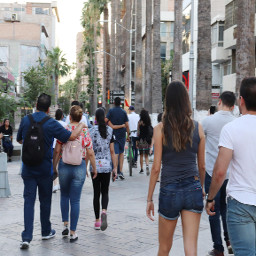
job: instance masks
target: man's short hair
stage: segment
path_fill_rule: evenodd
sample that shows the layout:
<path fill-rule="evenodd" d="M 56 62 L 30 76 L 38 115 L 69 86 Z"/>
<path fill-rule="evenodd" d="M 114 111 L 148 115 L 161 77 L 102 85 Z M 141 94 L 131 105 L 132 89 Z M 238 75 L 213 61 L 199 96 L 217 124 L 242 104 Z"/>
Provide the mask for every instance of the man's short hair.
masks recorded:
<path fill-rule="evenodd" d="M 220 98 L 223 104 L 224 105 L 228 107 L 232 107 L 234 106 L 236 101 L 236 97 L 234 93 L 230 91 L 226 91 L 224 92 L 220 95 L 219 100 Z"/>
<path fill-rule="evenodd" d="M 72 101 L 71 106 L 79 106 L 79 101 L 75 100 L 76 101 Z"/>
<path fill-rule="evenodd" d="M 79 105 L 82 109 L 83 111 L 84 106 L 85 105 L 81 102 L 80 101 Z"/>
<path fill-rule="evenodd" d="M 57 109 L 55 113 L 55 119 L 57 120 L 61 120 L 63 116 L 63 111 L 61 109 Z"/>
<path fill-rule="evenodd" d="M 120 97 L 116 97 L 114 100 L 115 107 L 116 106 L 120 106 L 121 104 L 121 98 Z"/>
<path fill-rule="evenodd" d="M 47 112 L 51 104 L 51 96 L 44 93 L 43 93 L 38 97 L 37 104 L 37 110 L 40 111 Z"/>
<path fill-rule="evenodd" d="M 249 111 L 256 111 L 256 77 L 250 77 L 243 79 L 240 89 L 240 96 L 242 96 L 245 102 L 246 108 Z"/>

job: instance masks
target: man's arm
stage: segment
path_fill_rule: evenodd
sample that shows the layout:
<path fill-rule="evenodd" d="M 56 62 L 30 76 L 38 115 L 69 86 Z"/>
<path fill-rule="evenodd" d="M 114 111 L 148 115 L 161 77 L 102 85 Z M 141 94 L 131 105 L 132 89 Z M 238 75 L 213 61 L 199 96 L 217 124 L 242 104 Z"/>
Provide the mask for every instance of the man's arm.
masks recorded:
<path fill-rule="evenodd" d="M 225 181 L 227 170 L 233 155 L 233 150 L 224 147 L 220 147 L 218 156 L 214 167 L 212 179 L 209 191 L 208 198 L 209 200 L 213 200 L 221 187 L 224 181 Z M 206 210 L 209 215 L 215 215 L 215 212 L 210 211 L 214 209 L 214 201 L 206 204 Z"/>
<path fill-rule="evenodd" d="M 128 135 L 128 139 L 129 137 L 130 132 L 129 127 L 129 122 L 127 122 L 129 121 L 125 122 L 126 131 Z"/>
<path fill-rule="evenodd" d="M 24 119 L 25 117 L 21 120 L 21 121 L 18 131 L 16 141 L 20 144 L 22 144 L 22 132 Z"/>

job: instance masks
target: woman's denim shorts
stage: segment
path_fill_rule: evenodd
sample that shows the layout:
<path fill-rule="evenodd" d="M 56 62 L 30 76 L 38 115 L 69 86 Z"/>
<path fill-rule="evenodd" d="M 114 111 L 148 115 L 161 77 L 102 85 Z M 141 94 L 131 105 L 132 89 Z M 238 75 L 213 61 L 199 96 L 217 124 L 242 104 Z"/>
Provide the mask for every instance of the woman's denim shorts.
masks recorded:
<path fill-rule="evenodd" d="M 201 184 L 198 177 L 192 177 L 188 178 L 179 180 L 160 188 L 159 201 L 159 215 L 164 218 L 170 220 L 176 220 L 180 215 L 180 211 L 185 210 L 190 211 L 196 213 L 202 213 L 204 205 L 203 204 L 203 197 Z"/>

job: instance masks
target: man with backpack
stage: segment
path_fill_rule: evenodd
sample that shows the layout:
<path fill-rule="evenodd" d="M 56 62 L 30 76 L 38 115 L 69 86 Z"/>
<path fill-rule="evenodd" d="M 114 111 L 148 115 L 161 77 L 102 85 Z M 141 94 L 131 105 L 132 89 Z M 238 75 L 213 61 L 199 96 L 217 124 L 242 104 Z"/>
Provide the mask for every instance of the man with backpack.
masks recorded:
<path fill-rule="evenodd" d="M 64 128 L 58 122 L 47 115 L 51 104 L 51 97 L 46 94 L 41 94 L 38 98 L 36 107 L 37 111 L 32 115 L 27 116 L 22 119 L 17 136 L 17 141 L 21 144 L 23 144 L 22 155 L 22 177 L 24 184 L 24 225 L 25 229 L 22 233 L 22 242 L 20 248 L 23 249 L 28 249 L 33 236 L 34 208 L 37 190 L 38 189 L 40 208 L 41 232 L 43 240 L 47 240 L 55 236 L 55 231 L 51 227 L 50 217 L 53 179 L 52 154 L 53 139 L 56 138 L 64 143 L 70 140 L 75 140 L 84 128 L 86 127 L 84 123 L 79 124 L 77 128 L 71 133 Z"/>

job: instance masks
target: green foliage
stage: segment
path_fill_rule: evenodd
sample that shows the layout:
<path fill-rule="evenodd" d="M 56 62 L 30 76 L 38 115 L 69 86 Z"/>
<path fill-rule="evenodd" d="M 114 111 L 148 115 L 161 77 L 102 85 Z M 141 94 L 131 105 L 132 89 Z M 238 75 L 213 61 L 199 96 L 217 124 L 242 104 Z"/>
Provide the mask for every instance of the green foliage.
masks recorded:
<path fill-rule="evenodd" d="M 12 85 L 4 83 L 5 82 L 0 81 L 0 121 L 3 121 L 4 118 L 9 118 L 12 123 L 13 121 L 14 112 L 18 109 L 19 103 L 15 97 L 15 96 L 11 94 L 11 89 Z"/>
<path fill-rule="evenodd" d="M 27 102 L 29 107 L 34 107 L 36 103 L 38 96 L 42 93 L 46 93 L 50 95 L 52 94 L 51 89 L 51 85 L 47 79 L 47 77 L 45 73 L 45 69 L 43 68 L 39 65 L 40 66 L 33 67 L 33 66 L 23 73 L 23 76 L 26 83 L 26 85 L 23 97 Z"/>
<path fill-rule="evenodd" d="M 166 89 L 169 84 L 170 71 L 172 70 L 173 58 L 173 51 L 172 49 L 170 59 L 161 62 L 161 73 L 162 89 L 162 97 L 163 103 L 165 99 Z"/>
<path fill-rule="evenodd" d="M 70 106 L 70 102 L 69 98 L 62 96 L 63 97 L 59 97 L 58 100 L 58 104 L 62 110 L 64 114 L 68 115 L 69 113 Z"/>

